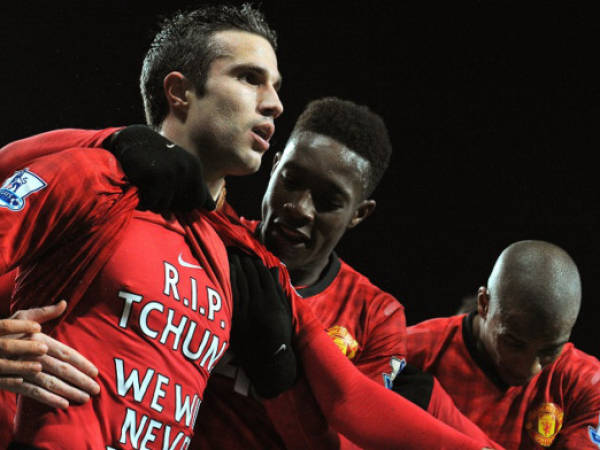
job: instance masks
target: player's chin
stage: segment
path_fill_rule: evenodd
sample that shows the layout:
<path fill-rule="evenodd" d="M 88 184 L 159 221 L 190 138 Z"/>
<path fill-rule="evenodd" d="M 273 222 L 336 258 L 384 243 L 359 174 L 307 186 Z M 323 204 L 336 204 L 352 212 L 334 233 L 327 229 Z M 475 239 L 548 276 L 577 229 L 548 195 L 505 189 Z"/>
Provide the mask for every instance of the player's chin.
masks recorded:
<path fill-rule="evenodd" d="M 289 245 L 289 243 L 283 243 L 273 239 L 274 247 L 272 252 L 286 264 L 288 270 L 292 271 L 303 267 L 308 259 L 306 250 L 298 247 Z"/>
<path fill-rule="evenodd" d="M 236 166 L 234 175 L 242 176 L 246 175 L 250 175 L 256 173 L 260 168 L 262 161 L 262 155 L 251 149 L 247 150 L 238 155 L 238 162 Z"/>

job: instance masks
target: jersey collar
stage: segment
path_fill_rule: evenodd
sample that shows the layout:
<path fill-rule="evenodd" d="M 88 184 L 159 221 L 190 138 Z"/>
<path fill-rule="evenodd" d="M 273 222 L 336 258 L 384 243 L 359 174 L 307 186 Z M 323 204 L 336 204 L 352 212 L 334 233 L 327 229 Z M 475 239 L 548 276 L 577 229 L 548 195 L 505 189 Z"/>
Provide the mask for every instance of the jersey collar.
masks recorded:
<path fill-rule="evenodd" d="M 321 276 L 317 282 L 309 286 L 303 287 L 296 287 L 296 290 L 301 297 L 306 298 L 316 295 L 322 292 L 332 284 L 340 270 L 341 266 L 340 260 L 336 253 L 332 252 L 330 256 L 329 261 Z"/>

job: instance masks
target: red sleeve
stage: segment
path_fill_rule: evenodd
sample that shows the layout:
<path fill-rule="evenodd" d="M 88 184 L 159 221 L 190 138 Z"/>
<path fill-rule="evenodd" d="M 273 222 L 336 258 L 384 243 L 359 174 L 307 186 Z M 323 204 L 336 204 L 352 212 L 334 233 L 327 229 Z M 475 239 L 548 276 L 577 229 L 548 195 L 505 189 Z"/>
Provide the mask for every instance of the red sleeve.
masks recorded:
<path fill-rule="evenodd" d="M 331 425 L 360 446 L 371 449 L 410 448 L 418 449 L 429 448 L 468 449 L 481 449 L 488 444 L 467 436 L 436 420 L 419 407 L 372 381 L 359 372 L 339 351 L 337 347 L 326 334 L 322 332 L 317 321 L 309 310 L 299 307 L 297 316 L 299 320 L 298 349 L 309 382 L 323 413 Z"/>
<path fill-rule="evenodd" d="M 112 127 L 101 130 L 61 129 L 39 134 L 10 143 L 0 149 L 0 179 L 4 179 L 11 175 L 17 168 L 23 167 L 24 164 L 31 160 L 67 149 L 79 147 L 100 147 L 105 139 L 121 128 Z"/>
<path fill-rule="evenodd" d="M 389 388 L 396 374 L 394 360 L 400 361 L 406 358 L 406 321 L 403 306 L 391 295 L 383 293 L 378 298 L 373 300 L 369 312 L 368 324 L 369 330 L 367 341 L 365 347 L 355 365 L 360 371 L 375 381 Z"/>
<path fill-rule="evenodd" d="M 599 449 L 600 445 L 600 364 L 597 359 L 576 349 L 570 350 L 576 357 L 566 359 L 561 365 L 565 373 L 565 397 L 570 399 L 564 410 L 564 423 L 552 448 Z"/>
<path fill-rule="evenodd" d="M 433 386 L 430 403 L 427 412 L 436 418 L 449 425 L 453 428 L 467 435 L 487 443 L 487 445 L 497 449 L 502 447 L 493 441 L 474 423 L 460 412 L 447 392 L 443 388 L 437 379 L 433 376 Z"/>
<path fill-rule="evenodd" d="M 34 260 L 43 247 L 60 244 L 61 239 L 66 239 L 75 234 L 85 235 L 89 230 L 90 223 L 102 218 L 107 210 L 123 191 L 121 186 L 107 182 L 107 171 L 118 173 L 116 161 L 109 152 L 101 150 L 85 152 L 86 158 L 79 157 L 80 149 L 73 149 L 31 161 L 27 168 L 16 172 L 4 182 L 0 191 L 0 273 L 4 273 L 14 268 L 22 262 Z"/>

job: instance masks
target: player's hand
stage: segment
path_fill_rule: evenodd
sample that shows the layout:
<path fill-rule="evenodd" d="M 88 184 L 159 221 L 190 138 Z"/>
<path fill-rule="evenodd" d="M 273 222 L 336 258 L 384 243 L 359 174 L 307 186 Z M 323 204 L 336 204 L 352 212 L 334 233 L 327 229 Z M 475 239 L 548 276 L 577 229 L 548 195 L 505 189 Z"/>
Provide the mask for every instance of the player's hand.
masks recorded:
<path fill-rule="evenodd" d="M 119 131 L 104 141 L 103 146 L 112 152 L 119 161 L 125 173 L 133 185 L 139 188 L 140 202 L 139 208 L 161 213 L 174 211 L 179 212 L 185 212 L 200 208 L 211 210 L 215 208 L 215 204 L 204 181 L 203 174 L 203 168 L 199 158 L 173 143 L 146 125 L 131 125 Z"/>
<path fill-rule="evenodd" d="M 90 396 L 98 393 L 101 389 L 94 379 L 98 373 L 97 368 L 77 351 L 40 332 L 41 328 L 39 324 L 59 317 L 66 310 L 66 301 L 61 301 L 54 305 L 19 311 L 9 318 L 1 321 L 4 332 L 0 339 L 0 388 L 29 397 L 55 408 L 67 408 L 70 403 L 83 403 L 89 400 Z"/>
<path fill-rule="evenodd" d="M 434 380 L 432 375 L 417 368 L 407 363 L 404 368 L 397 374 L 393 381 L 392 390 L 419 406 L 428 412 L 434 385 Z"/>
<path fill-rule="evenodd" d="M 296 380 L 297 364 L 295 354 L 292 347 L 292 311 L 288 300 L 279 284 L 277 273 L 268 270 L 257 257 L 247 255 L 239 250 L 229 248 L 228 252 L 231 272 L 231 281 L 234 304 L 231 335 L 231 348 L 240 362 L 242 367 L 259 395 L 266 398 L 271 398 L 290 388 Z"/>

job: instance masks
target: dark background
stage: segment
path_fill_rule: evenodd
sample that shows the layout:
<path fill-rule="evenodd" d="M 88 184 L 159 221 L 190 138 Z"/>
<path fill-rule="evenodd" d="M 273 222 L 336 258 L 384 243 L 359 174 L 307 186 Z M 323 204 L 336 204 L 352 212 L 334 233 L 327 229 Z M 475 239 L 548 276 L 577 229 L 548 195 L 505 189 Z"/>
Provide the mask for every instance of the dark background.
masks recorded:
<path fill-rule="evenodd" d="M 395 152 L 390 169 L 375 194 L 378 205 L 375 215 L 343 239 L 338 251 L 341 256 L 383 288 L 397 296 L 406 307 L 409 324 L 431 317 L 454 313 L 464 296 L 472 294 L 484 283 L 499 252 L 514 240 L 531 238 L 549 240 L 567 249 L 579 266 L 583 280 L 585 302 L 572 338 L 581 349 L 598 356 L 597 296 L 600 272 L 596 256 L 600 248 L 597 212 L 597 163 L 600 73 L 597 62 L 600 25 L 591 7 L 579 3 L 489 1 L 459 2 L 313 2 L 263 1 L 263 9 L 280 36 L 279 62 L 284 81 L 281 95 L 287 111 L 279 120 L 272 148 L 281 150 L 297 116 L 309 100 L 331 94 L 366 104 L 383 116 L 389 128 Z M 0 34 L 0 66 L 2 70 L 2 111 L 1 143 L 58 127 L 99 127 L 144 122 L 137 82 L 142 57 L 156 29 L 157 16 L 201 3 L 178 0 L 158 5 L 124 2 L 44 3 L 19 2 L 4 13 Z M 272 150 L 256 176 L 228 181 L 230 200 L 245 216 L 257 217 L 259 200 L 267 179 Z"/>

